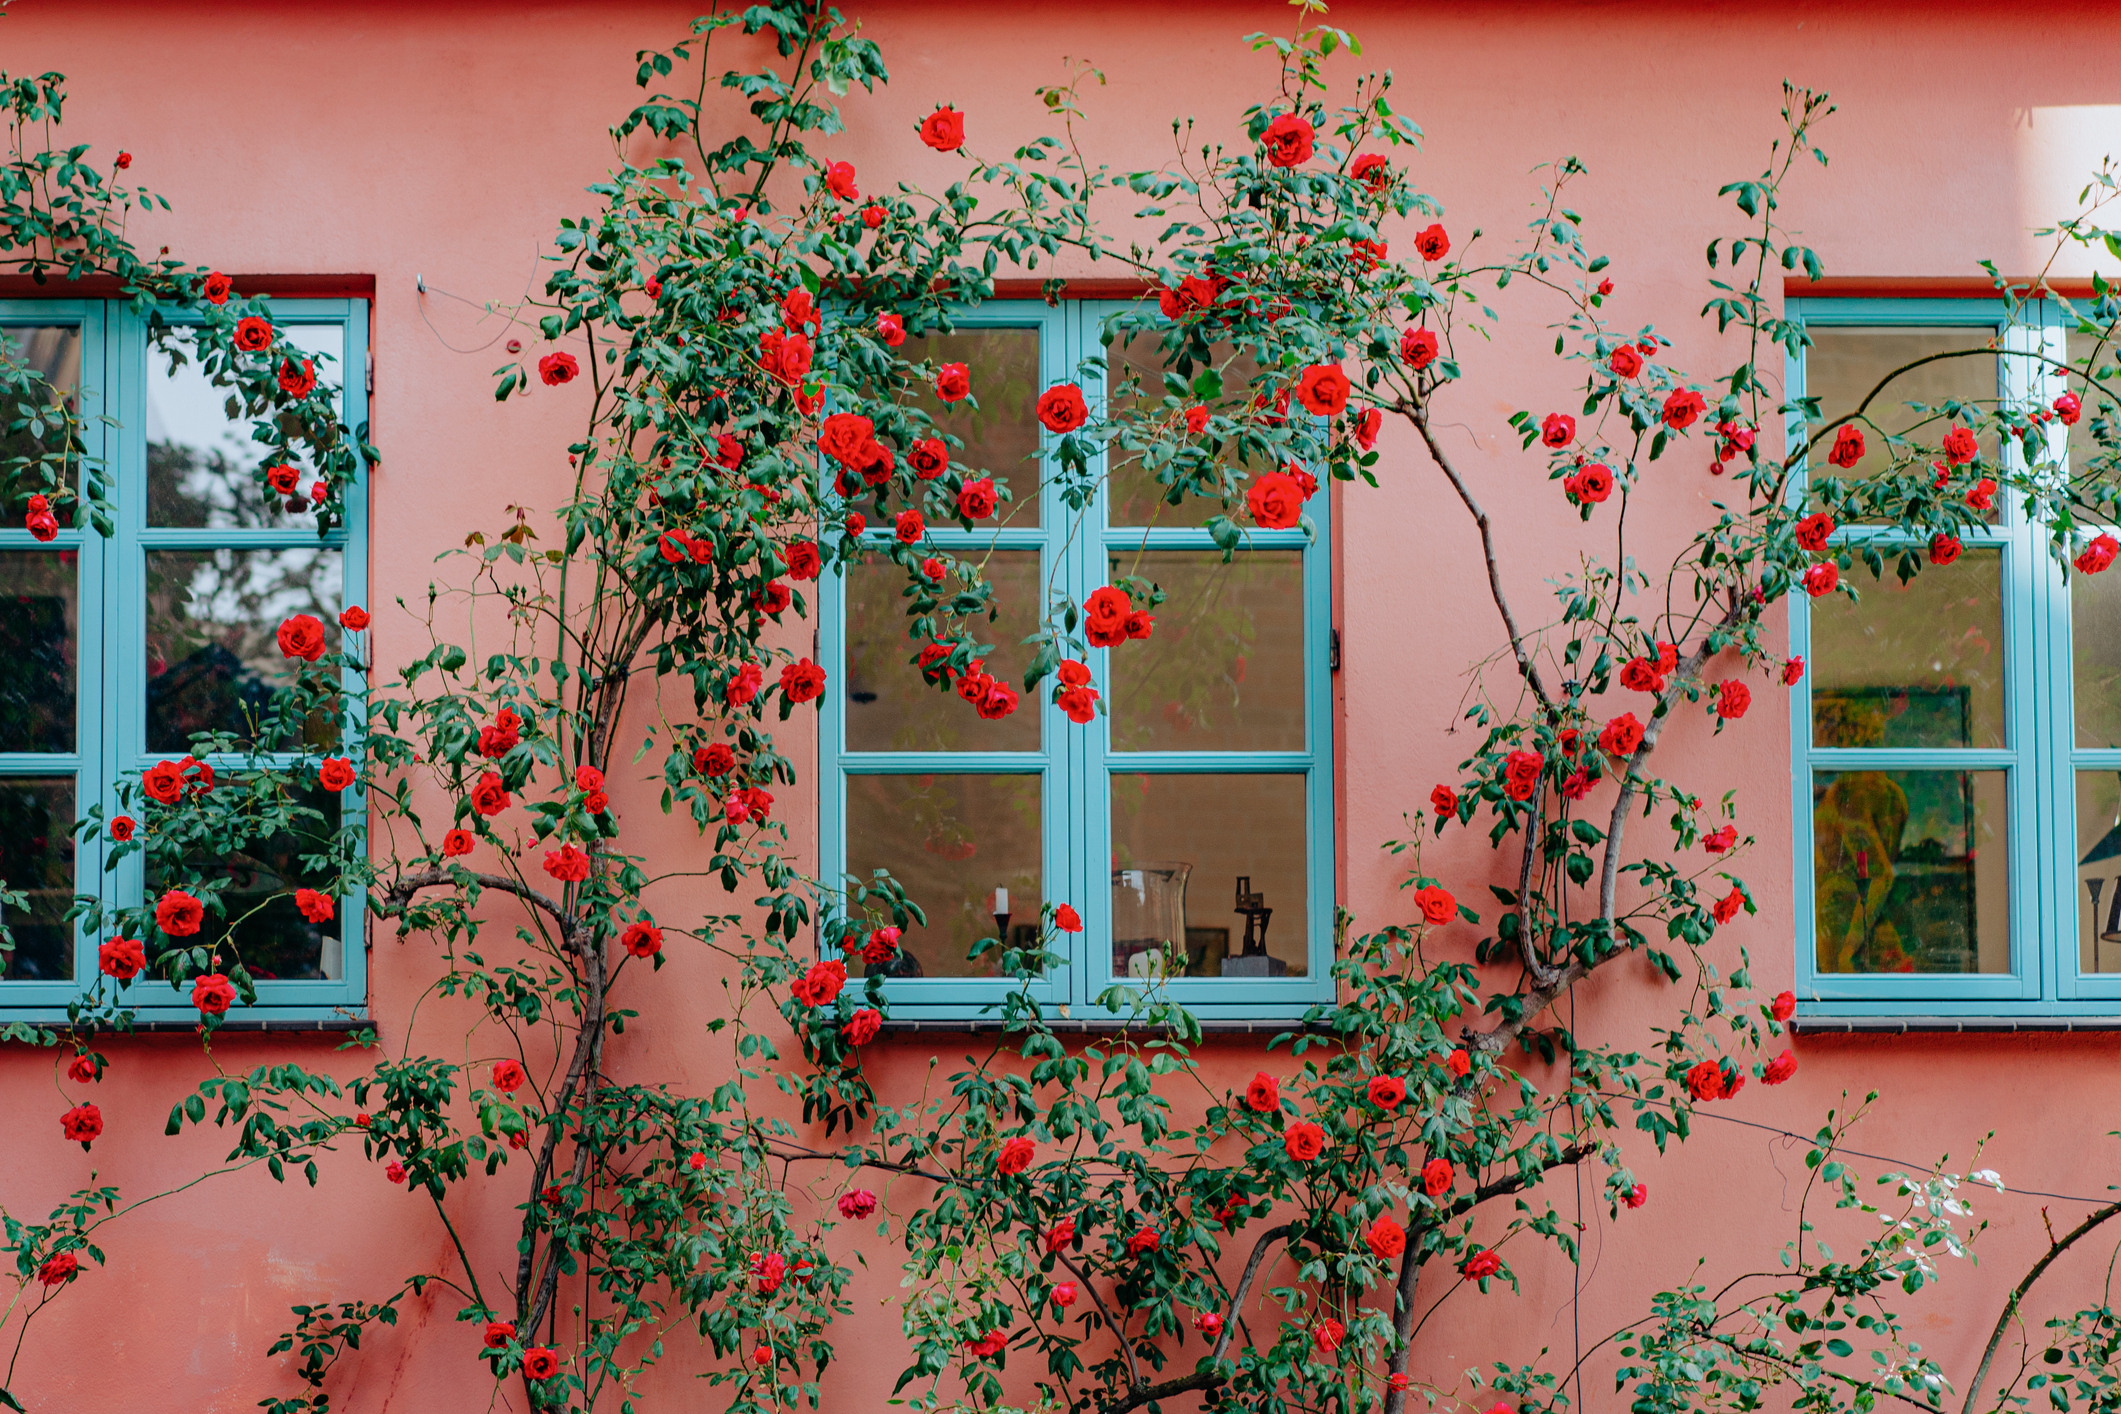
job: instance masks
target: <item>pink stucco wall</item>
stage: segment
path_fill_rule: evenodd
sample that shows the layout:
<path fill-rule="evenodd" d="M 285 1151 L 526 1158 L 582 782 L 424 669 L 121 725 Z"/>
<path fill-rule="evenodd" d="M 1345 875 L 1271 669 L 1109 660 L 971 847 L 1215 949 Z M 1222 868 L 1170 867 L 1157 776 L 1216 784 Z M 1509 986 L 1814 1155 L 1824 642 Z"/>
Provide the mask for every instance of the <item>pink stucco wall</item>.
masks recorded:
<path fill-rule="evenodd" d="M 633 102 L 632 53 L 678 37 L 687 7 L 643 4 L 120 5 L 24 0 L 0 29 L 7 68 L 72 76 L 71 137 L 136 153 L 133 175 L 174 201 L 134 236 L 230 272 L 358 272 L 375 277 L 374 605 L 421 595 L 437 554 L 511 502 L 555 499 L 576 409 L 571 389 L 498 408 L 489 395 L 498 326 L 461 301 L 415 294 L 415 276 L 473 302 L 514 299 L 539 278 L 539 243 L 606 166 L 604 128 Z M 1333 14 L 1399 75 L 1400 104 L 1428 133 L 1412 171 L 1445 202 L 1454 237 L 1479 226 L 1504 241 L 1531 215 L 1539 164 L 1573 152 L 1591 169 L 1574 194 L 1594 247 L 1614 254 L 1618 317 L 1659 324 L 1683 365 L 1718 356 L 1700 322 L 1702 246 L 1730 229 L 1714 188 L 1763 166 L 1783 76 L 1832 91 L 1842 110 L 1818 135 L 1835 162 L 1800 178 L 1787 213 L 1838 275 L 1971 275 L 1984 255 L 2015 271 L 2038 259 L 2027 230 L 2058 213 L 2119 131 L 2121 11 L 2088 5 L 2005 27 L 1991 6 L 1799 4 L 1343 5 Z M 172 1409 L 234 1411 L 292 1387 L 263 1352 L 294 1302 L 383 1295 L 409 1260 L 448 1268 L 447 1242 L 414 1200 L 349 1155 L 313 1191 L 250 1174 L 208 1182 L 109 1229 L 110 1261 L 41 1320 L 14 1386 L 37 1410 L 118 1411 L 152 1389 Z M 883 95 L 851 104 L 854 130 L 837 144 L 871 183 L 946 180 L 954 164 L 915 145 L 911 124 L 939 100 L 969 113 L 973 147 L 989 155 L 1042 129 L 1032 89 L 1078 55 L 1106 71 L 1084 133 L 1096 159 L 1132 166 L 1162 159 L 1173 115 L 1193 114 L 1226 137 L 1270 70 L 1238 37 L 1286 23 L 1288 7 L 1267 3 L 935 5 L 893 0 L 865 10 L 896 79 Z M 1495 647 L 1470 528 L 1412 445 L 1388 432 L 1385 483 L 1342 522 L 1343 723 L 1343 900 L 1367 924 L 1401 918 L 1393 863 L 1374 849 L 1467 751 L 1448 729 L 1466 665 Z M 1857 1147 L 1921 1163 L 1996 1134 L 1986 1158 L 2013 1186 L 2093 1196 L 2113 1169 L 2108 1114 L 2121 1042 L 2055 1036 L 1802 1040 L 1796 1082 L 1748 1092 L 1721 1114 L 1806 1133 L 1847 1093 L 1883 1092 Z M 1760 1129 L 1707 1122 L 1698 1141 L 1669 1158 L 1622 1139 L 1652 1201 L 1614 1226 L 1588 1201 L 1582 1331 L 1591 1340 L 1705 1255 L 1709 1279 L 1767 1266 L 1792 1223 L 1803 1149 Z M 224 1148 L 212 1134 L 161 1137 L 168 1104 L 205 1072 L 188 1037 L 120 1043 L 100 1095 L 110 1126 L 90 1157 L 58 1138 L 48 1054 L 0 1053 L 0 1201 L 34 1215 L 94 1174 L 135 1194 L 212 1165 Z M 1497 509 L 1514 591 L 1528 602 L 1578 526 L 1503 422 L 1561 394 L 1539 350 L 1546 315 L 1514 311 L 1443 417 Z M 1773 692 L 1762 708 L 1716 742 L 1695 721 L 1674 730 L 1681 779 L 1707 797 L 1735 787 L 1760 848 L 1745 864 L 1765 911 L 1735 928 L 1766 991 L 1791 978 L 1786 725 Z M 349 1414 L 484 1406 L 489 1386 L 450 1296 L 430 1295 L 399 1330 L 371 1340 L 337 1397 Z M 1986 1261 L 1905 1304 L 1925 1345 L 1963 1375 L 2007 1278 L 2039 1244 L 2043 1205 L 2063 1223 L 2082 1205 L 2014 1196 L 1987 1201 Z M 1570 1269 L 1531 1270 L 1523 1296 L 1457 1294 L 1423 1338 L 1432 1373 L 1571 1347 Z M 719 994 L 689 958 L 646 986 L 619 1063 L 684 1090 L 720 1078 L 702 1027 Z M 900 1364 L 890 1255 L 877 1250 L 826 1387 L 833 1401 L 880 1402 Z M 1593 1037 L 1638 1036 L 1678 999 L 1625 962 L 1576 998 L 1577 1025 Z M 1685 456 L 1660 465 L 1637 509 L 1638 554 L 1671 544 L 1705 513 L 1713 482 Z M 388 1045 L 403 1045 L 424 946 L 381 939 L 373 961 L 373 1010 Z M 358 1067 L 316 1039 L 227 1038 L 216 1049 L 231 1070 L 286 1056 L 349 1075 Z M 923 1036 L 894 1043 L 879 1065 L 886 1087 L 968 1047 Z M 1484 850 L 1443 849 L 1430 864 L 1472 898 L 1492 863 Z M 681 846 L 645 787 L 615 792 L 630 829 Z M 507 1253 L 509 1211 L 470 1215 L 473 1250 Z M 385 664 L 412 643 L 404 617 L 379 607 L 376 643 Z M 712 1397 L 682 1378 L 701 1358 L 679 1349 L 659 1386 L 690 1402 Z M 1216 1043 L 1210 1067 L 1241 1079 L 1260 1063 L 1254 1047 Z M 441 1046 L 448 1018 L 425 1013 L 413 1045 Z M 2092 1279 L 2089 1252 L 2062 1264 L 2065 1286 Z"/>

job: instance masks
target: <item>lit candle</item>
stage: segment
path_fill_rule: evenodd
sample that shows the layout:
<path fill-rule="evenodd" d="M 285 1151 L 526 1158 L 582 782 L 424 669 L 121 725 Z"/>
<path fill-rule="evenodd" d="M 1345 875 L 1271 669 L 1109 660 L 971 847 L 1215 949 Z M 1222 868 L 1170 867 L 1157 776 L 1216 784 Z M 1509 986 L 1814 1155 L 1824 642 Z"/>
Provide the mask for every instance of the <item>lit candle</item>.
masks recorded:
<path fill-rule="evenodd" d="M 1010 911 L 1009 896 L 1006 888 L 997 888 L 993 894 L 992 912 L 996 917 L 1008 915 Z"/>

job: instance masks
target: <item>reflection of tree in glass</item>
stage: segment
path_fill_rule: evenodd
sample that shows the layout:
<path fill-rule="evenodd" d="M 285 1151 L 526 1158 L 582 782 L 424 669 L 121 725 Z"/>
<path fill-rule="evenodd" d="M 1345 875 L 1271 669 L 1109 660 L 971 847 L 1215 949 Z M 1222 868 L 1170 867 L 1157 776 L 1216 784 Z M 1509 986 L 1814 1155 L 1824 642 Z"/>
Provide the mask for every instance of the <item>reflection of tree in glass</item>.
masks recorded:
<path fill-rule="evenodd" d="M 344 555 L 338 550 L 305 547 L 276 550 L 155 551 L 147 556 L 147 745 L 154 751 L 184 751 L 196 731 L 229 731 L 247 739 L 275 687 L 291 681 L 294 675 L 276 643 L 277 627 L 290 615 L 306 612 L 326 625 L 328 643 L 335 647 Z"/>
<path fill-rule="evenodd" d="M 1302 749 L 1301 634 L 1301 565 L 1297 555 L 1256 551 L 1226 565 L 1213 553 L 1153 552 L 1139 556 L 1114 556 L 1111 574 L 1144 574 L 1169 596 L 1158 611 L 1155 631 L 1147 641 L 1130 641 L 1112 650 L 1113 749 Z"/>
<path fill-rule="evenodd" d="M 297 457 L 293 464 L 302 469 L 296 493 L 284 501 L 261 489 L 259 467 L 268 450 L 252 438 L 251 410 L 237 405 L 231 415 L 232 386 L 214 386 L 194 358 L 192 334 L 182 329 L 164 329 L 157 337 L 157 349 L 150 355 L 146 395 L 148 431 L 147 524 L 159 527 L 224 528 L 277 528 L 309 523 L 309 463 Z M 343 341 L 342 325 L 291 325 L 284 328 L 291 341 L 305 351 L 322 378 Z"/>
<path fill-rule="evenodd" d="M 74 750 L 76 689 L 75 676 L 78 551 L 0 552 L 0 750 L 48 752 Z"/>
<path fill-rule="evenodd" d="M 13 980 L 61 980 L 73 977 L 74 932 L 66 917 L 74 896 L 74 847 L 70 832 L 74 818 L 72 781 L 14 780 L 0 782 L 0 881 L 28 896 L 27 908 L 4 917 L 15 947 L 0 975 Z"/>
<path fill-rule="evenodd" d="M 72 484 L 65 467 L 70 456 L 77 460 L 82 452 L 77 433 L 70 425 L 80 376 L 81 336 L 77 326 L 18 326 L 0 331 L 0 479 L 9 513 L 20 511 L 28 496 L 51 485 Z M 70 521 L 70 508 L 62 502 L 52 508 L 63 526 Z"/>
<path fill-rule="evenodd" d="M 295 980 L 337 976 L 340 971 L 340 918 L 345 900 L 337 898 L 334 918 L 321 925 L 309 922 L 298 910 L 291 891 L 304 886 L 331 893 L 336 871 L 326 851 L 339 822 L 339 796 L 315 790 L 300 793 L 284 818 L 264 827 L 240 848 L 214 859 L 194 858 L 187 863 L 204 881 L 226 878 L 230 886 L 220 894 L 226 917 L 208 911 L 203 931 L 188 944 L 214 946 L 241 960 L 259 979 Z M 160 890 L 161 880 L 149 878 L 150 897 Z M 216 789 L 238 789 L 232 779 Z"/>

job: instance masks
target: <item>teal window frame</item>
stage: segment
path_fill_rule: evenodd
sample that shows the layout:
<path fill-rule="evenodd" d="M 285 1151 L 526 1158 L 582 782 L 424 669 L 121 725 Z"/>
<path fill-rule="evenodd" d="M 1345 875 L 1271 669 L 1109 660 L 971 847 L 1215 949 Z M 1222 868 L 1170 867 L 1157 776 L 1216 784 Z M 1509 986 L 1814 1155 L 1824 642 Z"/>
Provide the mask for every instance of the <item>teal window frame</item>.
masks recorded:
<path fill-rule="evenodd" d="M 83 300 L 0 300 L 0 325 L 79 324 L 83 331 L 80 406 L 87 453 L 105 467 L 115 505 L 115 533 L 107 539 L 77 526 L 65 527 L 51 544 L 40 544 L 19 524 L 0 525 L 0 549 L 79 550 L 80 566 L 76 752 L 69 755 L 0 753 L 0 777 L 75 775 L 77 814 L 100 805 L 106 818 L 118 812 L 114 781 L 181 754 L 146 750 L 146 555 L 164 549 L 271 549 L 319 546 L 342 550 L 344 604 L 368 604 L 368 483 L 365 463 L 347 497 L 348 522 L 320 539 L 313 527 L 250 529 L 150 528 L 146 523 L 147 451 L 146 392 L 150 352 L 147 318 L 124 302 Z M 230 1017 L 233 1023 L 295 1026 L 367 1017 L 365 892 L 340 897 L 341 977 L 330 980 L 260 980 L 255 1004 Z M 277 325 L 337 325 L 344 331 L 338 362 L 321 376 L 340 381 L 345 424 L 357 428 L 368 422 L 369 304 L 364 299 L 276 299 L 270 309 Z M 75 979 L 64 982 L 0 981 L 0 1021 L 58 1021 L 98 977 L 98 937 L 82 927 L 75 932 Z M 76 893 L 96 896 L 107 908 L 135 906 L 142 896 L 142 867 L 137 853 L 108 870 L 106 841 L 76 841 Z M 143 1023 L 195 1023 L 198 1015 L 182 992 L 145 975 L 125 988 L 121 997 Z M 365 822 L 365 805 L 357 789 L 342 796 L 343 817 Z M 205 758 L 218 769 L 240 758 L 213 755 Z M 167 324 L 187 323 L 181 312 L 165 311 Z M 346 673 L 349 691 L 360 687 L 359 674 Z M 283 763 L 302 759 L 302 753 L 282 753 Z"/>
<path fill-rule="evenodd" d="M 895 1021 L 976 1021 L 1019 984 L 1053 1017 L 1093 1021 L 1117 1019 L 1093 1004 L 1114 982 L 1148 986 L 1208 1021 L 1292 1020 L 1334 997 L 1332 933 L 1336 899 L 1331 668 L 1331 494 L 1329 486 L 1306 507 L 1317 532 L 1252 530 L 1241 550 L 1297 550 L 1302 553 L 1306 748 L 1291 752 L 1115 752 L 1108 748 L 1107 716 L 1077 727 L 1051 701 L 1050 682 L 1018 708 L 1041 713 L 1040 751 L 857 753 L 845 751 L 845 704 L 840 692 L 827 693 L 819 729 L 820 864 L 827 881 L 847 875 L 846 778 L 853 774 L 1038 773 L 1042 781 L 1044 891 L 1049 902 L 1074 904 L 1085 931 L 1058 939 L 1067 961 L 1043 977 L 1020 984 L 1004 979 L 893 979 L 886 984 Z M 1109 777 L 1113 774 L 1302 773 L 1306 776 L 1307 967 L 1301 978 L 1131 980 L 1112 976 Z M 948 549 L 1035 549 L 1076 600 L 1106 582 L 1106 553 L 1146 545 L 1152 549 L 1215 549 L 1206 529 L 1109 527 L 1102 493 L 1080 534 L 1070 536 L 1070 511 L 1049 484 L 1042 488 L 1040 527 L 973 530 L 931 526 L 929 538 Z M 994 301 L 957 319 L 957 328 L 1038 328 L 1042 387 L 1073 378 L 1083 358 L 1102 355 L 1102 321 L 1130 303 L 1082 300 L 1051 307 L 1036 301 Z M 819 586 L 819 651 L 832 683 L 847 682 L 842 577 L 829 571 Z M 1108 681 L 1108 650 L 1092 649 L 1087 660 L 1099 685 Z M 890 527 L 872 528 L 865 538 L 879 548 L 891 542 Z M 1104 386 L 1082 389 L 1094 412 L 1103 409 Z"/>
<path fill-rule="evenodd" d="M 1827 749 L 1811 745 L 1813 681 L 1809 600 L 1800 593 L 1789 598 L 1789 651 L 1807 658 L 1807 672 L 1789 695 L 1792 777 L 1795 986 L 1799 1018 L 1936 1017 L 2061 1018 L 2112 1014 L 2121 1000 L 2121 975 L 2082 974 L 2078 966 L 2074 771 L 2081 766 L 2121 769 L 2121 751 L 2079 751 L 2074 746 L 2069 587 L 2047 547 L 2046 527 L 2027 517 L 2017 498 L 1998 496 L 1999 518 L 1991 528 L 1961 536 L 1967 549 L 1996 548 L 2002 557 L 2005 746 L 2000 749 Z M 1992 974 L 1833 974 L 1817 969 L 1812 773 L 1861 767 L 1880 769 L 2005 769 L 2010 970 Z M 2059 311 L 2045 302 L 2010 325 L 1997 299 L 1790 299 L 1789 312 L 1810 327 L 1923 328 L 1989 326 L 1999 332 L 1998 396 L 2048 403 L 2064 386 L 2050 367 L 2018 354 L 2066 359 L 2066 327 Z M 1906 539 L 1892 528 L 1844 527 L 1833 537 L 1837 546 L 1902 545 Z M 1786 357 L 1787 386 L 1793 401 L 1807 392 L 1802 354 Z M 2068 456 L 2066 428 L 2049 425 L 2049 456 Z M 2022 452 L 2007 440 L 2002 450 L 2007 466 L 2023 468 Z M 1802 419 L 1793 415 L 1788 429 L 1792 447 L 1806 435 Z M 1801 504 L 1805 488 L 1800 480 L 1790 493 Z"/>

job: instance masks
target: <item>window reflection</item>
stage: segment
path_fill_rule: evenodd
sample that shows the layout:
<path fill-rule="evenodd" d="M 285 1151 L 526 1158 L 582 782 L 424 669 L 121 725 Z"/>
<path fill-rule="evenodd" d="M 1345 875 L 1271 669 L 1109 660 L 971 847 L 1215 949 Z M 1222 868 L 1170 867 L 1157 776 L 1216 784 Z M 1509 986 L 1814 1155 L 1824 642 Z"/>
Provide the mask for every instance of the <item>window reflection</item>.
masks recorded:
<path fill-rule="evenodd" d="M 2005 771 L 1909 771 L 1814 772 L 1814 873 L 1817 968 L 1822 973 L 1997 973 L 2009 971 L 2008 866 L 2005 829 L 2007 778 Z"/>
<path fill-rule="evenodd" d="M 76 671 L 79 637 L 79 552 L 74 550 L 0 551 L 0 751 L 71 752 L 76 741 Z"/>
<path fill-rule="evenodd" d="M 1112 744 L 1115 751 L 1302 750 L 1305 744 L 1304 615 L 1302 554 L 1292 551 L 1245 551 L 1227 564 L 1217 551 L 1156 551 L 1114 555 L 1111 573 L 1144 576 L 1166 592 L 1151 637 L 1123 644 L 1110 652 Z"/>
<path fill-rule="evenodd" d="M 1114 977 L 1301 977 L 1308 971 L 1309 907 L 1305 777 L 1293 774 L 1115 774 L 1111 776 L 1113 841 L 1111 966 Z"/>
<path fill-rule="evenodd" d="M 941 977 L 1007 977 L 998 954 L 992 950 L 976 960 L 969 955 L 980 939 L 996 937 L 995 890 L 1007 891 L 1009 942 L 1017 947 L 1036 947 L 1043 898 L 1042 873 L 1041 779 L 1036 775 L 938 775 L 852 775 L 847 777 L 847 868 L 859 880 L 868 880 L 876 869 L 886 869 L 927 916 L 926 924 L 906 927 L 901 940 L 901 958 L 882 969 L 887 975 Z"/>
<path fill-rule="evenodd" d="M 203 931 L 186 944 L 216 947 L 238 957 L 259 980 L 337 980 L 343 975 L 345 898 L 333 897 L 333 915 L 321 923 L 303 916 L 292 891 L 305 887 L 328 893 L 334 888 L 335 869 L 310 867 L 308 861 L 324 857 L 340 821 L 340 795 L 313 789 L 294 792 L 288 819 L 268 834 L 248 840 L 227 855 L 188 861 L 201 880 L 228 879 L 230 887 L 220 895 L 226 916 L 208 910 Z M 158 896 L 164 883 L 151 872 L 147 882 L 149 899 Z"/>
<path fill-rule="evenodd" d="M 1035 751 L 1040 747 L 1041 699 L 1050 691 L 1050 679 L 1039 692 L 1025 695 L 1014 713 L 995 721 L 980 718 L 972 705 L 951 692 L 929 685 L 912 661 L 919 646 L 909 638 L 905 570 L 880 554 L 845 575 L 847 691 L 845 713 L 848 751 Z M 1038 551 L 994 553 L 984 564 L 1000 612 L 994 620 L 976 619 L 968 625 L 977 641 L 994 645 L 984 661 L 988 672 L 1019 690 L 1033 651 L 1022 642 L 1036 630 L 1043 594 Z"/>
<path fill-rule="evenodd" d="M 0 881 L 29 897 L 24 907 L 0 909 L 0 918 L 12 935 L 14 952 L 0 956 L 0 979 L 24 981 L 70 980 L 74 975 L 75 931 L 67 917 L 75 894 L 73 825 L 75 785 L 73 779 L 0 778 Z"/>
<path fill-rule="evenodd" d="M 151 551 L 147 554 L 146 675 L 147 750 L 161 752 L 187 751 L 193 732 L 229 731 L 248 741 L 273 692 L 295 680 L 294 666 L 280 651 L 276 637 L 279 625 L 292 614 L 310 614 L 325 624 L 327 649 L 337 649 L 343 593 L 343 551 L 305 547 L 270 550 Z M 330 740 L 328 723 L 317 723 L 311 734 L 312 745 Z"/>
<path fill-rule="evenodd" d="M 252 419 L 240 412 L 232 418 L 227 407 L 232 388 L 214 386 L 193 358 L 192 333 L 178 328 L 165 334 L 166 348 L 151 350 L 147 359 L 146 391 L 148 524 L 156 526 L 207 528 L 270 528 L 314 525 L 307 490 L 316 477 L 304 465 L 297 497 L 268 499 L 258 474 L 268 449 L 252 439 Z M 343 325 L 287 324 L 279 331 L 310 358 L 318 381 L 339 384 L 344 374 L 337 361 L 344 348 Z"/>
<path fill-rule="evenodd" d="M 0 329 L 0 466 L 9 505 L 17 511 L 29 495 L 47 486 L 46 471 L 58 472 L 67 455 L 66 411 L 78 405 L 83 339 L 79 325 L 10 325 Z M 53 507 L 62 525 L 68 524 L 72 510 L 64 504 Z M 4 430 L 23 423 L 22 430 L 10 433 Z"/>
<path fill-rule="evenodd" d="M 2005 658 L 2001 608 L 2002 558 L 2000 550 L 1975 548 L 1948 567 L 1928 567 L 1904 585 L 1889 571 L 1881 579 L 1862 578 L 1859 603 L 1835 595 L 1812 602 L 1813 742 L 1818 747 L 2002 747 L 2005 743 Z"/>

